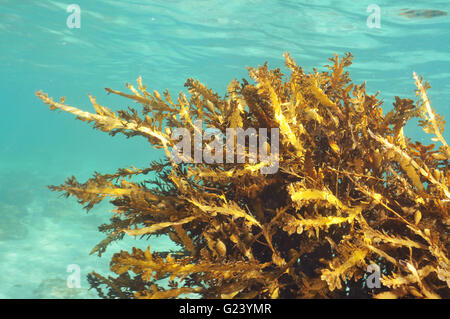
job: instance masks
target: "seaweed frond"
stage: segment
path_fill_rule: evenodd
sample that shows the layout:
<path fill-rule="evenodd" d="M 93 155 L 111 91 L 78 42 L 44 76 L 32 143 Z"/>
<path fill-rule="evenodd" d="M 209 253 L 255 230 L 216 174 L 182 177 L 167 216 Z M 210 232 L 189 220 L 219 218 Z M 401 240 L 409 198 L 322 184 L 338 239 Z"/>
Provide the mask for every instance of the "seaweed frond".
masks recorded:
<path fill-rule="evenodd" d="M 448 298 L 450 290 L 450 264 L 448 256 L 450 191 L 449 147 L 444 138 L 445 119 L 432 109 L 427 91 L 430 86 L 414 73 L 418 101 L 395 97 L 393 110 L 383 115 L 382 101 L 366 92 L 366 84 L 354 85 L 346 68 L 351 65 L 353 56 L 349 53 L 342 57 L 334 56 L 326 72 L 305 72 L 287 52 L 284 56 L 289 75 L 285 76 L 280 69 L 269 69 L 268 64 L 248 69 L 250 80 L 231 81 L 223 97 L 194 79 L 186 80 L 187 94 L 181 93 L 175 98 L 168 92 L 149 91 L 139 78 L 135 87 L 127 83 L 128 93 L 106 88 L 107 92 L 134 102 L 138 107 L 114 112 L 89 96 L 94 109 L 92 113 L 67 105 L 63 98 L 58 102 L 41 91 L 35 94 L 52 109 L 67 112 L 109 134 L 123 134 L 128 137 L 142 136 L 154 147 L 164 151 L 164 158 L 144 168 L 122 168 L 111 174 L 96 173 L 84 183 L 71 176 L 63 185 L 49 188 L 75 198 L 88 210 L 108 198 L 114 207 L 110 223 L 98 227 L 107 236 L 90 252 L 102 255 L 113 241 L 132 236 L 145 240 L 153 236 L 165 235 L 178 246 L 176 251 L 141 250 L 133 247 L 130 252 L 122 251 L 112 256 L 111 269 L 117 277 L 91 273 L 87 279 L 103 298 L 180 298 L 184 296 L 198 296 L 204 298 L 332 298 L 346 297 L 407 298 Z M 405 124 L 414 117 L 419 118 L 419 124 L 439 147 L 411 141 L 404 133 Z M 365 284 L 367 266 L 380 265 L 382 288 L 370 288 Z"/>

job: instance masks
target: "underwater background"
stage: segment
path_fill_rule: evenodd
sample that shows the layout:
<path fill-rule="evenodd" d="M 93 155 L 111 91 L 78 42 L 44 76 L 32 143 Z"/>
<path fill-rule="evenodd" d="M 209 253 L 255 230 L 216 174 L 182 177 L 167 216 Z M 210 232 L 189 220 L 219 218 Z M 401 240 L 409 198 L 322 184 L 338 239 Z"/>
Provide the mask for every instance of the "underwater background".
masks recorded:
<path fill-rule="evenodd" d="M 184 81 L 191 76 L 223 96 L 230 80 L 248 78 L 246 66 L 258 66 L 268 61 L 270 67 L 283 67 L 283 52 L 288 51 L 298 64 L 310 72 L 314 66 L 323 71 L 334 53 L 341 55 L 349 51 L 355 56 L 354 63 L 349 69 L 353 81 L 358 84 L 366 81 L 369 94 L 380 91 L 386 114 L 391 108 L 395 95 L 415 99 L 413 70 L 432 84 L 429 94 L 433 108 L 447 119 L 450 115 L 450 1 L 362 1 L 214 0 L 64 1 L 0 0 L 0 275 L 0 298 L 98 298 L 86 282 L 86 275 L 93 270 L 107 275 L 111 253 L 134 246 L 145 248 L 148 243 L 128 238 L 110 246 L 101 258 L 89 254 L 92 248 L 105 237 L 96 228 L 109 219 L 111 206 L 106 201 L 87 214 L 74 198 L 64 199 L 45 186 L 62 184 L 67 177 L 74 175 L 83 182 L 95 172 L 112 173 L 119 167 L 144 167 L 162 155 L 141 138 L 128 139 L 118 135 L 113 138 L 92 128 L 68 114 L 50 111 L 33 93 L 41 89 L 55 99 L 65 96 L 67 104 L 92 111 L 87 94 L 95 95 L 99 103 L 116 110 L 128 107 L 124 98 L 107 95 L 104 86 L 124 91 L 126 81 L 133 84 L 140 74 L 146 87 L 162 92 L 167 88 L 174 96 L 183 90 Z M 81 28 L 69 28 L 66 23 L 72 12 L 65 11 L 70 4 L 77 4 L 81 9 Z M 412 120 L 407 126 L 406 135 L 427 145 L 432 142 Z M 71 270 L 71 264 L 80 266 L 81 288 L 68 288 L 66 282 Z M 380 7 L 380 28 L 370 28 L 367 19 L 374 12 L 366 10 L 371 4 Z M 167 238 L 157 237 L 148 242 L 160 251 L 175 248 Z M 443 137 L 449 138 L 448 128 Z"/>

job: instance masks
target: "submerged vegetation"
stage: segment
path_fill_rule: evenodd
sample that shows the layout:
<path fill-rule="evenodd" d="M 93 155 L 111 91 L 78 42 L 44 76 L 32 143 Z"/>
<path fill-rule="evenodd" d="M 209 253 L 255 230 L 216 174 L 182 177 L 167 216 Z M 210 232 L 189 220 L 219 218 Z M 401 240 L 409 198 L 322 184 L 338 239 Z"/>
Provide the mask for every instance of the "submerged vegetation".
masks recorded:
<path fill-rule="evenodd" d="M 418 101 L 396 97 L 391 111 L 384 115 L 377 95 L 367 94 L 365 84 L 353 84 L 346 69 L 351 63 L 353 55 L 333 56 L 327 72 L 306 72 L 286 53 L 284 61 L 291 74 L 285 75 L 278 69 L 270 70 L 267 64 L 248 69 L 251 80 L 231 81 L 223 98 L 192 78 L 186 81 L 189 98 L 182 92 L 175 99 L 167 92 L 149 91 L 138 78 L 137 87 L 127 84 L 130 93 L 105 89 L 140 105 L 140 110 L 132 108 L 116 112 L 98 104 L 95 97 L 89 96 L 96 113 L 89 113 L 55 100 L 40 91 L 36 95 L 53 110 L 66 111 L 112 135 L 142 136 L 156 148 L 164 150 L 165 157 L 146 168 L 123 168 L 112 174 L 96 174 L 84 184 L 72 176 L 61 186 L 49 186 L 53 190 L 75 197 L 88 210 L 107 197 L 115 207 L 110 223 L 98 227 L 107 237 L 92 250 L 100 256 L 110 243 L 126 236 L 138 236 L 144 240 L 151 236 L 165 234 L 178 245 L 179 250 L 170 252 L 158 251 L 156 246 L 143 250 L 136 248 L 114 254 L 110 266 L 116 277 L 91 273 L 88 280 L 103 298 L 173 298 L 193 294 L 205 298 L 341 298 L 345 297 L 408 298 L 450 298 L 449 236 L 450 174 L 448 161 L 450 149 L 443 137 L 444 119 L 431 108 L 427 95 L 430 85 L 414 74 Z M 176 128 L 186 128 L 194 134 L 196 120 L 201 120 L 205 128 L 214 128 L 224 132 L 228 128 L 279 128 L 279 170 L 273 174 L 261 174 L 259 168 L 266 163 L 175 163 L 172 150 L 178 142 L 171 134 Z M 424 145 L 404 136 L 405 123 L 414 117 L 437 144 Z M 367 287 L 368 267 L 371 263 L 380 266 L 381 288 Z M 149 174 L 153 177 L 141 182 L 135 179 Z M 273 142 L 268 138 L 263 146 L 269 150 Z M 211 141 L 203 140 L 203 149 Z"/>
<path fill-rule="evenodd" d="M 426 19 L 444 16 L 447 16 L 448 14 L 446 11 L 438 10 L 418 9 L 420 10 L 405 9 L 401 9 L 399 14 L 404 17 L 412 19 L 419 18 L 428 18 Z"/>

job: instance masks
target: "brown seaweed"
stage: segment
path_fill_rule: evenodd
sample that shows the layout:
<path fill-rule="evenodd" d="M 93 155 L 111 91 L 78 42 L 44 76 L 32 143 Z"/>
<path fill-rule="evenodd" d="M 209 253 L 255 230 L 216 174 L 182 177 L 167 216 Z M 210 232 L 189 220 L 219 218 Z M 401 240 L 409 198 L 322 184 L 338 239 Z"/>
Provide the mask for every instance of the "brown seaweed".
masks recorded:
<path fill-rule="evenodd" d="M 446 16 L 449 14 L 445 11 L 439 10 L 419 9 L 417 10 L 411 9 L 402 9 L 399 14 L 410 19 L 423 18 L 433 18 L 442 16 Z"/>
<path fill-rule="evenodd" d="M 155 147 L 164 150 L 165 157 L 146 168 L 124 168 L 113 174 L 96 174 L 83 184 L 73 177 L 60 186 L 49 186 L 52 190 L 76 197 L 88 210 L 107 197 L 115 207 L 112 221 L 99 229 L 108 235 L 93 251 L 101 254 L 113 240 L 120 240 L 124 235 L 138 236 L 144 240 L 151 236 L 166 234 L 180 249 L 172 252 L 158 251 L 158 247 L 117 252 L 111 260 L 111 270 L 118 276 L 106 278 L 97 273 L 90 274 L 89 280 L 103 298 L 176 298 L 192 293 L 204 298 L 338 298 L 348 296 L 386 298 L 449 298 L 450 285 L 449 238 L 450 171 L 448 163 L 450 149 L 443 136 L 445 120 L 431 108 L 427 93 L 430 85 L 414 74 L 418 101 L 396 97 L 391 111 L 385 115 L 377 95 L 368 94 L 365 86 L 352 83 L 346 68 L 352 63 L 352 54 L 330 58 L 329 72 L 306 72 L 285 53 L 286 66 L 291 74 L 285 76 L 280 69 L 270 70 L 267 64 L 248 69 L 251 80 L 231 81 L 224 98 L 197 81 L 189 78 L 185 84 L 190 96 L 181 93 L 175 98 L 168 92 L 148 91 L 139 77 L 136 88 L 128 83 L 129 93 L 105 89 L 141 106 L 116 112 L 99 104 L 90 96 L 95 112 L 90 113 L 57 101 L 40 92 L 36 95 L 52 109 L 72 113 L 80 120 L 93 123 L 95 128 L 114 135 L 142 136 Z M 260 174 L 261 163 L 232 163 L 176 162 L 172 151 L 178 142 L 171 133 L 179 127 L 195 134 L 197 120 L 201 120 L 205 126 L 225 132 L 227 128 L 279 128 L 279 170 L 273 174 Z M 439 145 L 414 142 L 404 134 L 404 125 L 412 118 L 419 118 L 419 124 Z M 370 263 L 380 266 L 382 287 L 378 289 L 365 287 L 366 271 Z M 153 178 L 139 183 L 133 178 L 153 173 Z M 275 140 L 267 139 L 264 148 L 274 147 Z M 161 284 L 161 279 L 169 279 L 169 286 Z"/>

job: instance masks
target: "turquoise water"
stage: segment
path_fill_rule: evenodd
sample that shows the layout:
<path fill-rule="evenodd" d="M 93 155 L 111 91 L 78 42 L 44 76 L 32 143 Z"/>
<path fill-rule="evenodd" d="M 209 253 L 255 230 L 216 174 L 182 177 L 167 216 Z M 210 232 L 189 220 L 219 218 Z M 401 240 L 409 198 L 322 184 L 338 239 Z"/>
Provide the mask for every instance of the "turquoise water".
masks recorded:
<path fill-rule="evenodd" d="M 386 109 L 390 109 L 394 96 L 415 98 L 412 71 L 416 72 L 432 83 L 429 93 L 433 107 L 447 118 L 450 114 L 450 16 L 450 1 L 430 1 L 412 4 L 408 1 L 346 1 L 202 0 L 188 1 L 168 0 L 128 1 L 98 0 L 94 1 L 0 0 L 0 108 L 0 298 L 96 298 L 95 292 L 90 291 L 85 276 L 92 270 L 106 274 L 112 253 L 135 245 L 141 247 L 148 245 L 131 239 L 111 245 L 101 259 L 88 253 L 104 236 L 97 231 L 97 226 L 107 221 L 110 215 L 108 202 L 96 207 L 87 215 L 73 199 L 64 199 L 47 189 L 46 185 L 61 184 L 66 177 L 73 175 L 83 181 L 95 171 L 114 172 L 117 167 L 143 167 L 161 155 L 138 138 L 128 140 L 120 136 L 112 138 L 67 114 L 51 112 L 33 93 L 41 89 L 56 99 L 65 95 L 67 104 L 92 110 L 87 94 L 95 95 L 99 103 L 110 107 L 114 110 L 127 107 L 126 100 L 105 94 L 104 86 L 122 90 L 126 82 L 134 83 L 140 74 L 148 87 L 162 91 L 167 88 L 175 95 L 182 90 L 185 79 L 194 77 L 223 95 L 230 79 L 247 77 L 246 66 L 256 66 L 268 61 L 271 67 L 283 67 L 282 52 L 289 51 L 296 62 L 308 70 L 328 64 L 328 57 L 350 51 L 356 57 L 350 69 L 351 75 L 356 84 L 366 81 L 369 92 L 381 91 Z M 66 288 L 67 267 L 72 264 L 80 265 L 82 279 L 80 288 Z M 81 9 L 81 28 L 68 28 L 66 22 L 68 16 L 67 5 L 77 3 Z M 375 3 L 380 7 L 380 28 L 368 28 L 366 7 Z M 412 122 L 407 128 L 406 134 L 427 144 L 431 140 Z M 432 17 L 422 14 L 411 16 L 401 15 L 402 9 L 418 10 L 441 10 Z M 149 242 L 154 249 L 163 250 L 173 247 L 167 239 L 160 237 Z M 443 135 L 449 139 L 449 130 Z"/>

